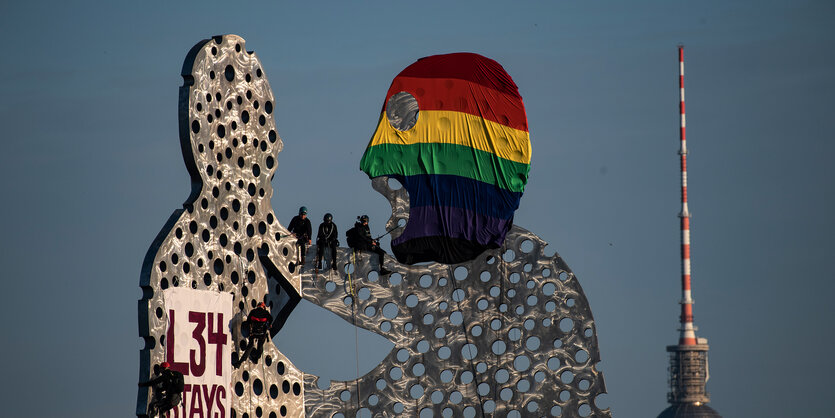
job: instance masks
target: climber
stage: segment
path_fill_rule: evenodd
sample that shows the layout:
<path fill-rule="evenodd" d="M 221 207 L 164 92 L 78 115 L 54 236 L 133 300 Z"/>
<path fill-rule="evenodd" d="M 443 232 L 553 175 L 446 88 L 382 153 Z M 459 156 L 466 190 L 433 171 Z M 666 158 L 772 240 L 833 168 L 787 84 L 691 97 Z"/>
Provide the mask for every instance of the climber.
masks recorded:
<path fill-rule="evenodd" d="M 297 264 L 301 266 L 299 271 L 303 270 L 305 259 L 307 246 L 311 243 L 312 228 L 310 220 L 307 217 L 307 208 L 304 206 L 300 207 L 300 208 L 297 216 L 293 217 L 288 227 L 289 232 L 297 239 L 296 245 L 299 251 L 299 258 Z"/>
<path fill-rule="evenodd" d="M 184 377 L 181 372 L 170 369 L 170 363 L 164 362 L 154 367 L 156 377 L 146 382 L 140 382 L 138 385 L 142 387 L 152 386 L 153 395 L 148 407 L 148 416 L 152 418 L 158 415 L 163 416 L 166 412 L 180 404 L 184 387 Z"/>
<path fill-rule="evenodd" d="M 331 258 L 330 259 L 330 268 L 335 271 L 337 268 L 337 248 L 339 244 L 338 239 L 338 229 L 333 221 L 333 217 L 330 213 L 326 213 L 318 229 L 317 238 L 317 257 L 316 266 L 317 270 L 322 268 L 322 260 L 326 248 L 330 249 Z"/>
<path fill-rule="evenodd" d="M 233 362 L 233 366 L 237 368 L 241 364 L 249 357 L 252 350 L 255 346 L 255 351 L 251 357 L 252 361 L 257 364 L 258 360 L 263 352 L 263 347 L 273 321 L 273 317 L 267 309 L 264 302 L 259 302 L 256 308 L 249 312 L 248 318 L 243 324 L 249 330 L 249 338 L 242 355 L 239 357 L 237 362 Z"/>
<path fill-rule="evenodd" d="M 379 255 L 379 266 L 380 264 L 379 274 L 384 275 L 392 273 L 383 266 L 384 262 L 385 251 L 379 245 L 378 240 L 372 238 L 368 224 L 369 218 L 366 214 L 357 218 L 358 220 L 353 227 L 346 232 L 348 246 L 357 251 L 370 251 Z"/>

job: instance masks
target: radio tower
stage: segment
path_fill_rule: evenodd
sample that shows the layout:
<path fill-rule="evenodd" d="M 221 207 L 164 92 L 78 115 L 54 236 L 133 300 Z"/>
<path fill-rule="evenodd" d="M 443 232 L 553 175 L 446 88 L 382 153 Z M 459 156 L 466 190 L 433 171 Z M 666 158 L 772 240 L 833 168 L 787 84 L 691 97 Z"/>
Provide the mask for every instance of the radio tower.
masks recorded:
<path fill-rule="evenodd" d="M 666 346 L 670 361 L 669 370 L 669 390 L 667 400 L 671 405 L 660 414 L 657 418 L 685 418 L 721 417 L 716 411 L 706 405 L 710 399 L 705 387 L 706 383 L 709 378 L 708 363 L 708 344 L 706 338 L 697 338 L 695 334 L 696 328 L 693 324 L 693 301 L 691 293 L 690 248 L 690 216 L 687 200 L 687 182 L 686 159 L 687 154 L 684 85 L 684 70 L 683 45 L 678 45 L 679 62 L 680 108 L 680 153 L 681 169 L 681 194 L 682 208 L 679 214 L 681 229 L 682 286 L 680 338 L 677 345 Z"/>

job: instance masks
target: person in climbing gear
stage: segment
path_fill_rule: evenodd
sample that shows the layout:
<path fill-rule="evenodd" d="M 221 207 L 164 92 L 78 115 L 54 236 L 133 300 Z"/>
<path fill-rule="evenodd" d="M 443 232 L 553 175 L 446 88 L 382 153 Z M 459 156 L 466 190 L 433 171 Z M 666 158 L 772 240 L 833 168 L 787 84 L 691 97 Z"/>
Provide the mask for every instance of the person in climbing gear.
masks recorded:
<path fill-rule="evenodd" d="M 339 244 L 338 239 L 338 231 L 333 219 L 332 214 L 326 213 L 321 224 L 319 226 L 317 236 L 317 259 L 316 266 L 317 270 L 322 268 L 322 260 L 326 248 L 330 249 L 331 260 L 330 267 L 333 270 L 337 270 L 337 248 Z"/>
<path fill-rule="evenodd" d="M 352 228 L 346 232 L 347 242 L 350 247 L 355 250 L 366 251 L 370 251 L 379 255 L 380 275 L 386 275 L 392 273 L 383 266 L 384 262 L 385 251 L 379 246 L 379 242 L 372 238 L 368 224 L 369 218 L 366 214 L 357 218 L 358 220 Z"/>
<path fill-rule="evenodd" d="M 297 216 L 293 217 L 288 227 L 289 232 L 297 239 L 296 245 L 299 250 L 299 256 L 300 258 L 297 264 L 301 266 L 299 271 L 303 270 L 305 259 L 307 246 L 311 244 L 312 228 L 311 223 L 309 219 L 307 219 L 307 208 L 304 206 L 300 207 L 300 208 Z"/>
<path fill-rule="evenodd" d="M 263 352 L 263 347 L 273 321 L 273 317 L 267 309 L 264 302 L 259 302 L 256 308 L 249 312 L 248 319 L 242 324 L 249 330 L 249 338 L 246 347 L 236 363 L 232 363 L 236 367 L 243 363 L 251 354 L 251 359 L 253 363 L 257 364 L 258 360 Z M 255 352 L 251 351 L 255 348 Z"/>
<path fill-rule="evenodd" d="M 170 363 L 164 362 L 154 367 L 156 377 L 146 382 L 141 382 L 137 385 L 141 387 L 146 387 L 151 386 L 153 394 L 147 412 L 149 417 L 162 416 L 168 411 L 180 404 L 184 387 L 184 377 L 181 372 L 170 369 Z"/>

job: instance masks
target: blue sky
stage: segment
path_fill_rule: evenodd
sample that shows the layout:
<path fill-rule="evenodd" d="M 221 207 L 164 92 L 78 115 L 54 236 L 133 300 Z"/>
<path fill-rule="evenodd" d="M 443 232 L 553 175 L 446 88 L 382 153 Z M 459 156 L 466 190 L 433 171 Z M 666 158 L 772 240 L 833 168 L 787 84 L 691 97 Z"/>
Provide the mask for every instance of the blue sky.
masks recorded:
<path fill-rule="evenodd" d="M 7 325 L 0 355 L 6 376 L 0 398 L 10 416 L 129 416 L 135 404 L 139 342 L 136 313 L 139 273 L 146 249 L 167 218 L 188 197 L 189 183 L 177 137 L 177 96 L 183 59 L 193 44 L 214 34 L 240 34 L 260 57 L 277 99 L 277 128 L 286 146 L 278 159 L 273 208 L 285 226 L 300 205 L 307 205 L 315 221 L 329 211 L 344 230 L 358 214 L 370 214 L 372 231 L 382 231 L 390 208 L 357 168 L 393 76 L 421 56 L 460 51 L 476 52 L 499 61 L 518 84 L 528 115 L 533 153 L 530 179 L 515 221 L 552 244 L 580 279 L 595 315 L 610 408 L 616 417 L 656 416 L 666 405 L 666 345 L 677 342 L 679 286 L 679 212 L 677 43 L 685 43 L 694 308 L 698 335 L 710 339 L 712 406 L 726 417 L 833 416 L 830 384 L 835 368 L 827 359 L 835 338 L 831 259 L 835 176 L 831 162 L 835 56 L 835 4 L 823 1 L 669 1 L 435 2 L 269 2 L 133 2 L 5 2 L 0 5 L 0 33 L 4 42 L 0 80 L 0 122 L 4 151 L 0 156 L 3 292 L 0 308 Z M 334 339 L 353 347 L 354 330 L 338 319 L 303 303 L 277 338 L 278 345 L 305 371 L 341 380 L 356 375 L 355 352 L 334 347 Z M 386 342 L 365 332 L 360 335 L 360 368 L 368 370 L 385 354 Z"/>

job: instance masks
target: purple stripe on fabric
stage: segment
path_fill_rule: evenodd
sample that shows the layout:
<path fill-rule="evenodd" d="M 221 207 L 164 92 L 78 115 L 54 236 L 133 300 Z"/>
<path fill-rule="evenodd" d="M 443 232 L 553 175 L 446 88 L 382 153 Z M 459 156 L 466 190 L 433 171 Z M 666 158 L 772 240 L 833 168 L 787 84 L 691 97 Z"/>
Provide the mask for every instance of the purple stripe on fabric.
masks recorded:
<path fill-rule="evenodd" d="M 410 239 L 433 236 L 443 236 L 469 240 L 484 245 L 500 246 L 503 242 L 506 235 L 512 225 L 513 219 L 502 219 L 478 214 L 461 208 L 447 207 L 423 206 L 425 207 L 410 208 L 409 220 L 403 233 L 397 238 L 392 241 L 392 245 L 398 245 Z"/>

